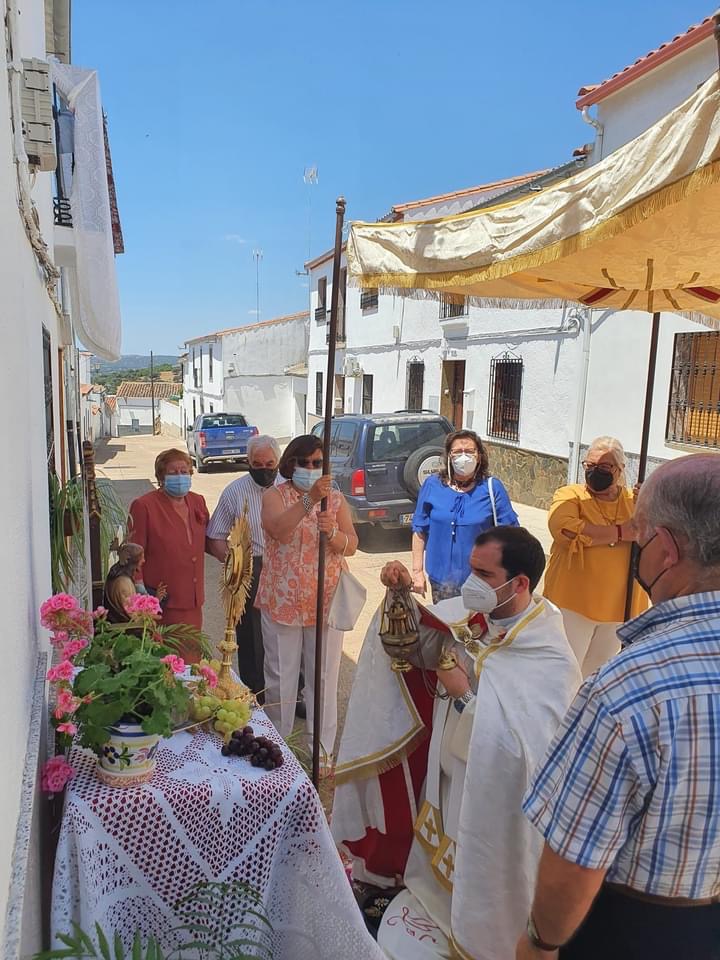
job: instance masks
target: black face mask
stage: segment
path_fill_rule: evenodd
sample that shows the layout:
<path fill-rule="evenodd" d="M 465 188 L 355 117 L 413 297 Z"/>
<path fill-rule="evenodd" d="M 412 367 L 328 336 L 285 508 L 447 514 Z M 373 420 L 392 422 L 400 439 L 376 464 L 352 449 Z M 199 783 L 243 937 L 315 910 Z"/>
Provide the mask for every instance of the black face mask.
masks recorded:
<path fill-rule="evenodd" d="M 632 574 L 635 580 L 648 595 L 651 596 L 651 590 L 662 576 L 666 573 L 668 568 L 662 569 L 653 580 L 648 584 L 640 574 L 639 567 L 641 557 L 643 550 L 658 536 L 656 531 L 641 547 L 638 543 L 633 551 L 631 560 L 632 566 Z M 672 537 L 677 547 L 674 536 Z"/>
<path fill-rule="evenodd" d="M 612 473 L 593 467 L 585 470 L 585 477 L 586 483 L 590 489 L 596 492 L 602 492 L 608 489 L 613 483 L 614 479 Z"/>
<path fill-rule="evenodd" d="M 278 468 L 255 468 L 249 467 L 248 471 L 255 483 L 262 487 L 271 487 L 275 481 L 278 472 Z"/>

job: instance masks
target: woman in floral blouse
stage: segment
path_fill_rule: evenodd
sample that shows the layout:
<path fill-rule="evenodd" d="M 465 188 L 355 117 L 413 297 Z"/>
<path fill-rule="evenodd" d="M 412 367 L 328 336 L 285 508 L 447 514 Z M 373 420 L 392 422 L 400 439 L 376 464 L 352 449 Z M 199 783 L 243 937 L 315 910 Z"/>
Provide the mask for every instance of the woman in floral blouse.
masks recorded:
<path fill-rule="evenodd" d="M 331 766 L 337 726 L 337 689 L 343 634 L 327 625 L 328 610 L 346 557 L 355 553 L 358 542 L 345 497 L 331 486 L 331 476 L 323 474 L 322 440 L 314 435 L 303 435 L 292 440 L 280 459 L 279 474 L 289 481 L 267 490 L 263 497 L 262 522 L 265 533 L 265 549 L 256 605 L 260 608 L 265 652 L 265 709 L 283 737 L 287 737 L 293 728 L 298 680 L 302 657 L 305 661 L 307 721 L 308 732 L 312 732 L 314 699 L 314 673 L 319 531 L 327 535 L 323 612 L 324 629 L 321 744 Z M 319 505 L 324 496 L 328 498 L 327 511 L 321 514 Z"/>

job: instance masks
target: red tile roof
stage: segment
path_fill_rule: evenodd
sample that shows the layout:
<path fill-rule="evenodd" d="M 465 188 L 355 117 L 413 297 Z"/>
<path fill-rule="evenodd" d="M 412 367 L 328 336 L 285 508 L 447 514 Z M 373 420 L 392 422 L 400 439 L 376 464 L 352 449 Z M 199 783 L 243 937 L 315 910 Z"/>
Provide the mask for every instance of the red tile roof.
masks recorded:
<path fill-rule="evenodd" d="M 156 400 L 169 398 L 178 395 L 181 391 L 181 384 L 155 380 L 153 385 L 154 389 L 151 393 L 151 383 L 148 381 L 122 381 L 119 386 L 117 392 L 117 397 L 137 398 L 150 398 L 153 394 Z"/>
<path fill-rule="evenodd" d="M 598 102 L 681 53 L 689 49 L 701 41 L 713 35 L 715 24 L 714 16 L 709 16 L 700 22 L 689 27 L 685 32 L 662 44 L 601 83 L 587 85 L 579 88 L 576 108 L 582 109 Z"/>
<path fill-rule="evenodd" d="M 117 399 L 116 395 L 106 396 L 105 403 L 106 407 L 111 413 L 115 413 L 117 406 Z"/>
<path fill-rule="evenodd" d="M 509 189 L 513 187 L 518 186 L 547 172 L 547 170 L 540 170 L 481 185 L 475 186 L 393 206 L 391 212 L 395 219 L 401 219 L 405 211 L 448 201 L 481 192 Z"/>
<path fill-rule="evenodd" d="M 206 340 L 217 338 L 226 334 L 250 332 L 272 325 L 295 320 L 304 319 L 309 319 L 309 311 L 302 311 L 295 313 L 241 326 L 225 329 L 197 337 L 186 340 L 184 345 L 196 343 Z"/>
<path fill-rule="evenodd" d="M 92 385 L 88 384 L 81 384 L 80 386 L 81 396 L 87 396 L 92 390 Z"/>

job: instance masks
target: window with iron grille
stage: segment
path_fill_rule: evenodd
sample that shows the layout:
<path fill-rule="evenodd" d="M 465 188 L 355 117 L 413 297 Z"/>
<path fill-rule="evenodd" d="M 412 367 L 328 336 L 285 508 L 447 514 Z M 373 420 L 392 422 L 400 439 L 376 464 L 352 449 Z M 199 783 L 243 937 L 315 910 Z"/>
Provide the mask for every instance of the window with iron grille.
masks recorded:
<path fill-rule="evenodd" d="M 466 316 L 467 312 L 467 298 L 454 294 L 442 294 L 440 300 L 440 319 L 442 320 Z"/>
<path fill-rule="evenodd" d="M 720 448 L 720 332 L 703 333 L 679 333 L 675 335 L 666 436 L 667 440 L 691 445 Z"/>
<path fill-rule="evenodd" d="M 315 397 L 315 411 L 317 416 L 322 416 L 323 410 L 323 375 L 322 371 L 316 372 Z"/>
<path fill-rule="evenodd" d="M 424 363 L 421 361 L 411 361 L 408 365 L 407 398 L 406 403 L 407 411 L 422 411 L 423 403 L 424 377 Z"/>
<path fill-rule="evenodd" d="M 376 308 L 378 305 L 378 288 L 369 288 L 361 291 L 360 302 L 360 306 L 361 310 Z"/>
<path fill-rule="evenodd" d="M 318 278 L 317 296 L 317 306 L 315 312 L 315 318 L 317 322 L 323 322 L 326 320 L 327 310 L 327 277 L 326 276 Z"/>
<path fill-rule="evenodd" d="M 362 413 L 367 414 L 372 413 L 373 395 L 373 374 L 364 374 L 362 378 Z"/>
<path fill-rule="evenodd" d="M 208 379 L 211 382 L 213 379 L 213 347 L 214 346 L 210 345 L 208 355 L 208 362 L 209 366 Z"/>
<path fill-rule="evenodd" d="M 523 371 L 523 359 L 506 353 L 491 360 L 487 431 L 488 436 L 511 441 L 519 441 L 519 421 Z"/>
<path fill-rule="evenodd" d="M 346 288 L 347 284 L 347 269 L 342 267 L 340 274 L 338 292 L 337 327 L 336 338 L 336 343 L 346 343 L 345 320 Z M 326 338 L 326 342 L 330 343 L 330 324 L 328 324 Z"/>

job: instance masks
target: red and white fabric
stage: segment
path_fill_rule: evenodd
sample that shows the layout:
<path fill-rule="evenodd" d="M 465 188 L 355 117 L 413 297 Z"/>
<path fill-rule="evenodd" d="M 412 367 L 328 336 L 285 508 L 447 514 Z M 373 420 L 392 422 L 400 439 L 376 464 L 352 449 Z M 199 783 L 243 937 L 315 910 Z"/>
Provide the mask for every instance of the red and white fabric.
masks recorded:
<path fill-rule="evenodd" d="M 69 931 L 73 920 L 92 933 L 96 921 L 106 933 L 117 931 L 128 948 L 137 929 L 144 936 L 154 934 L 166 952 L 179 945 L 172 930 L 180 923 L 173 907 L 197 882 L 242 880 L 260 891 L 274 930 L 270 943 L 275 960 L 335 960 L 338 956 L 377 960 L 384 956 L 367 932 L 333 842 L 317 793 L 290 751 L 283 745 L 285 764 L 273 771 L 261 771 L 242 758 L 223 758 L 218 737 L 205 732 L 185 733 L 164 741 L 157 755 L 157 770 L 151 781 L 141 786 L 123 789 L 104 786 L 95 775 L 95 756 L 75 747 L 70 758 L 78 773 L 68 786 L 55 866 L 51 920 L 53 934 Z M 256 710 L 250 722 L 255 730 L 279 742 L 281 738 L 262 711 Z"/>

